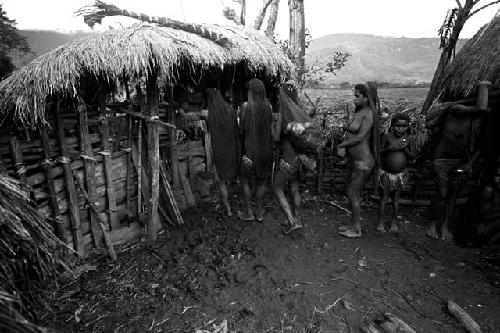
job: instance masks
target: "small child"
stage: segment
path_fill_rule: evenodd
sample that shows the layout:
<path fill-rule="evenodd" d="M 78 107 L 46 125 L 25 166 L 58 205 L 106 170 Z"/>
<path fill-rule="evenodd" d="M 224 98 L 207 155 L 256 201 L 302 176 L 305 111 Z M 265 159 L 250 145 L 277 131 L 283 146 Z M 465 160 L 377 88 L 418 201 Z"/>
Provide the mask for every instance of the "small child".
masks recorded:
<path fill-rule="evenodd" d="M 414 154 L 408 149 L 409 133 L 408 135 L 410 120 L 408 115 L 401 113 L 397 113 L 392 117 L 390 127 L 388 133 L 383 135 L 380 142 L 381 168 L 379 176 L 379 181 L 383 191 L 380 201 L 379 212 L 379 222 L 376 231 L 385 232 L 383 220 L 385 207 L 390 194 L 393 207 L 393 213 L 390 232 L 398 232 L 397 218 L 399 211 L 399 201 L 400 191 L 405 188 L 408 176 L 407 167 L 410 160 L 414 158 Z"/>

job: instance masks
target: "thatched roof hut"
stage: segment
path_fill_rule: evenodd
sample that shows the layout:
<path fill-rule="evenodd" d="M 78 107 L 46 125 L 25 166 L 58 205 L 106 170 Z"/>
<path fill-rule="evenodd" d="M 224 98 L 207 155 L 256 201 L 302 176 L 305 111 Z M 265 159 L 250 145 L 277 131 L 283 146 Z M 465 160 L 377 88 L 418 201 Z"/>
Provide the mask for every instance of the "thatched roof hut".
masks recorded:
<path fill-rule="evenodd" d="M 442 91 L 441 100 L 445 101 L 454 100 L 470 97 L 475 94 L 475 89 L 480 81 L 487 80 L 493 83 L 500 81 L 500 15 L 478 31 L 474 37 L 468 41 L 458 53 L 446 72 L 438 86 L 437 91 Z"/>
<path fill-rule="evenodd" d="M 207 30 L 225 38 L 225 43 L 216 42 L 196 34 L 177 29 L 146 24 L 139 24 L 128 28 L 91 34 L 84 38 L 67 43 L 39 57 L 23 68 L 0 83 L 0 116 L 2 120 L 14 109 L 14 117 L 26 125 L 32 125 L 45 120 L 44 113 L 48 96 L 58 94 L 76 95 L 83 78 L 95 77 L 100 81 L 104 80 L 116 84 L 125 76 L 130 77 L 147 76 L 153 66 L 159 70 L 159 84 L 175 82 L 179 79 L 181 68 L 188 69 L 192 77 L 199 78 L 204 70 L 217 69 L 221 70 L 232 65 L 243 66 L 246 71 L 283 81 L 289 74 L 293 65 L 274 43 L 259 32 L 236 26 L 204 25 Z"/>

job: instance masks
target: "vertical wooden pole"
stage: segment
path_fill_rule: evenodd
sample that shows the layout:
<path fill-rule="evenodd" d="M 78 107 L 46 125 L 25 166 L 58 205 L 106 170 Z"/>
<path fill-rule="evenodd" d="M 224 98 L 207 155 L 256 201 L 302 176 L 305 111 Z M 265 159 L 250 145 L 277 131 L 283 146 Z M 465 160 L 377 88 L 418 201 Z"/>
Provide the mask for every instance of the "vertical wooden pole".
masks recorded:
<path fill-rule="evenodd" d="M 177 137 L 175 128 L 170 128 L 169 131 L 170 150 L 171 156 L 171 161 L 172 179 L 174 188 L 178 188 L 180 185 L 180 181 L 178 168 L 177 145 L 177 140 L 176 142 Z M 168 115 L 169 115 L 169 120 L 168 118 L 169 123 L 174 124 L 176 123 L 175 118 L 176 116 L 174 111 L 170 111 Z"/>
<path fill-rule="evenodd" d="M 63 241 L 65 241 L 64 232 L 64 227 L 57 198 L 52 167 L 53 167 L 53 163 L 51 160 L 49 143 L 49 139 L 46 126 L 42 125 L 39 130 L 42 144 L 43 150 L 44 161 L 42 163 L 45 173 L 47 184 L 47 189 L 49 197 L 49 207 L 51 208 L 53 221 L 54 221 L 54 231 L 57 237 Z"/>
<path fill-rule="evenodd" d="M 84 245 L 82 241 L 82 231 L 80 227 L 80 218 L 75 185 L 70 165 L 71 160 L 68 156 L 68 150 L 65 144 L 65 139 L 64 126 L 61 115 L 59 102 L 56 102 L 55 115 L 57 124 L 60 153 L 61 155 L 58 161 L 62 163 L 64 170 L 68 205 L 70 213 L 70 222 L 72 230 L 73 244 L 75 250 L 80 257 L 83 257 L 85 253 Z"/>
<path fill-rule="evenodd" d="M 212 172 L 213 171 L 212 152 L 211 143 L 211 139 L 208 130 L 207 125 L 205 120 L 200 120 L 204 134 L 204 142 L 206 158 L 206 171 Z"/>
<path fill-rule="evenodd" d="M 318 157 L 319 161 L 318 172 L 317 191 L 318 194 L 322 194 L 323 175 L 323 168 L 324 156 L 323 147 L 320 147 L 318 150 Z"/>
<path fill-rule="evenodd" d="M 336 188 L 336 179 L 335 181 L 336 173 L 336 166 L 335 162 L 336 146 L 337 145 L 336 138 L 336 134 L 335 132 L 332 139 L 331 158 L 331 192 L 332 196 L 335 192 Z"/>
<path fill-rule="evenodd" d="M 146 228 L 149 242 L 154 243 L 157 238 L 157 234 L 159 227 L 159 214 L 158 216 L 159 195 L 159 124 L 152 122 L 147 122 L 148 134 L 148 147 L 149 173 L 149 185 L 150 193 L 148 207 L 148 213 L 149 221 Z M 147 83 L 147 111 L 151 119 L 159 119 L 159 110 L 158 106 L 159 90 L 157 84 L 157 71 L 154 71 L 149 77 Z"/>
<path fill-rule="evenodd" d="M 128 216 L 131 216 L 131 202 L 130 183 L 130 179 L 132 172 L 131 171 L 132 162 L 131 164 L 132 156 L 131 150 L 132 144 L 132 129 L 133 121 L 132 116 L 128 115 L 127 119 L 128 121 L 128 131 L 127 146 L 128 144 L 127 150 L 126 183 L 126 207 Z M 140 193 L 137 194 L 140 196 Z"/>
<path fill-rule="evenodd" d="M 19 143 L 19 141 L 15 133 L 11 133 L 13 134 L 10 137 L 10 147 L 15 167 L 16 172 L 18 175 L 21 182 L 25 185 L 27 185 L 26 170 L 26 168 L 23 162 L 23 157 L 21 147 Z"/>
<path fill-rule="evenodd" d="M 78 122 L 79 128 L 81 156 L 84 160 L 85 178 L 89 200 L 97 205 L 97 195 L 95 183 L 95 160 L 92 149 L 88 127 L 87 108 L 83 101 L 79 101 L 77 108 L 79 120 Z M 99 226 L 98 216 L 96 215 L 95 211 L 89 208 L 90 224 L 90 228 L 94 241 L 95 247 L 99 249 L 103 241 L 101 232 Z"/>
<path fill-rule="evenodd" d="M 138 183 L 137 188 L 138 186 L 137 199 L 137 214 L 138 218 L 140 218 L 143 211 L 142 208 L 142 178 L 143 180 L 142 173 L 142 121 L 140 118 L 138 121 L 138 134 L 137 145 L 138 149 L 137 160 L 137 165 L 136 167 L 137 171 Z"/>
<path fill-rule="evenodd" d="M 102 149 L 103 149 L 100 153 L 103 157 L 103 169 L 105 178 L 106 190 L 108 205 L 108 213 L 110 226 L 113 231 L 119 227 L 119 222 L 117 213 L 115 192 L 113 187 L 112 162 L 112 151 L 110 143 L 109 126 L 108 118 L 105 113 L 105 94 L 101 93 L 98 98 L 100 114 L 99 121 L 100 119 L 100 126 Z"/>

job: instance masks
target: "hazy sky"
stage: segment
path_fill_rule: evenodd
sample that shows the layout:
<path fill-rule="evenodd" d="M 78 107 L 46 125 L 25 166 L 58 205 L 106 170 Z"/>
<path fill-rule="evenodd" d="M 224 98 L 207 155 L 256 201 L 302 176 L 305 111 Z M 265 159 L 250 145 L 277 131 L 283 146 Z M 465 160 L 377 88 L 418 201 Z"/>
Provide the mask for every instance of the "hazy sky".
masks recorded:
<path fill-rule="evenodd" d="M 347 32 L 399 37 L 437 37 L 437 31 L 444 19 L 447 10 L 456 7 L 456 0 L 305 0 L 306 25 L 314 38 L 333 33 L 343 33 Z M 66 31 L 79 30 L 90 30 L 74 12 L 85 5 L 93 4 L 94 0 L 0 0 L 10 19 L 16 19 L 18 29 L 36 29 Z M 222 15 L 223 5 L 236 6 L 232 0 L 108 0 L 104 2 L 115 4 L 119 7 L 152 15 L 168 17 L 188 22 L 229 23 Z M 467 22 L 460 37 L 472 37 L 477 30 L 491 19 L 500 7 L 499 5 L 494 5 L 477 14 Z M 281 0 L 276 31 L 282 37 L 288 37 L 288 0 Z M 247 0 L 247 21 L 252 24 L 263 0 Z M 129 25 L 130 20 L 106 19 L 100 29 L 106 29 L 110 26 Z"/>

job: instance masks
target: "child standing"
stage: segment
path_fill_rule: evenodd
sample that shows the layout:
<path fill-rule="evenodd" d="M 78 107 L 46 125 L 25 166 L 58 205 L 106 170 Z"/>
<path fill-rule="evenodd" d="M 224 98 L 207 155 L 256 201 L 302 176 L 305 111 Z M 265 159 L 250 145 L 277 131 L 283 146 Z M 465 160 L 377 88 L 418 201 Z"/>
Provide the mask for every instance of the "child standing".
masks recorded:
<path fill-rule="evenodd" d="M 414 158 L 414 154 L 408 149 L 409 135 L 408 131 L 409 129 L 410 119 L 408 115 L 401 113 L 397 113 L 392 117 L 390 128 L 388 133 L 383 135 L 381 139 L 381 167 L 379 181 L 383 191 L 380 201 L 379 212 L 379 221 L 376 231 L 385 232 L 383 220 L 385 207 L 390 195 L 393 206 L 393 215 L 391 221 L 390 232 L 398 232 L 397 218 L 399 211 L 399 201 L 400 191 L 405 187 L 408 177 L 407 167 L 410 160 Z"/>

